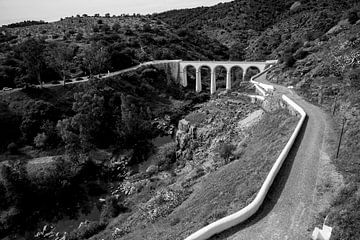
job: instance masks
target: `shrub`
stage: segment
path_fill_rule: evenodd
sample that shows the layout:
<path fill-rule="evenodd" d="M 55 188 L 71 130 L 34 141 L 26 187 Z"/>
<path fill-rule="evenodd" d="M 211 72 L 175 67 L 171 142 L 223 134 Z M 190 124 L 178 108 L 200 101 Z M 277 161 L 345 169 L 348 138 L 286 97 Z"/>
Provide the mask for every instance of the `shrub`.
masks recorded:
<path fill-rule="evenodd" d="M 39 133 L 34 139 L 34 145 L 39 148 L 44 148 L 46 146 L 48 138 L 46 134 L 44 133 Z"/>
<path fill-rule="evenodd" d="M 292 54 L 288 53 L 287 53 L 283 55 L 282 60 L 284 62 L 284 66 L 287 67 L 291 67 L 295 64 L 296 60 Z"/>
<path fill-rule="evenodd" d="M 106 224 L 113 218 L 117 216 L 122 212 L 126 212 L 125 211 L 127 208 L 123 206 L 115 196 L 111 196 L 106 198 L 104 206 L 103 205 L 100 217 L 100 223 L 105 224 Z"/>
<path fill-rule="evenodd" d="M 12 154 L 16 154 L 18 151 L 18 145 L 15 143 L 14 142 L 10 143 L 7 147 L 7 150 Z"/>
<path fill-rule="evenodd" d="M 143 25 L 143 31 L 146 32 L 151 32 L 152 30 L 152 28 L 150 24 L 147 23 Z"/>
<path fill-rule="evenodd" d="M 94 25 L 93 28 L 93 32 L 99 32 L 99 26 L 98 25 Z"/>
<path fill-rule="evenodd" d="M 79 32 L 76 36 L 76 41 L 79 41 L 83 39 L 83 34 Z"/>
<path fill-rule="evenodd" d="M 228 160 L 233 154 L 234 149 L 235 151 L 235 146 L 231 144 L 225 143 L 221 145 L 220 145 L 219 149 L 219 153 L 222 158 L 226 160 Z"/>
<path fill-rule="evenodd" d="M 309 52 L 303 50 L 299 50 L 293 55 L 294 59 L 299 60 L 303 59 L 308 56 Z"/>
<path fill-rule="evenodd" d="M 348 77 L 350 82 L 350 86 L 355 90 L 360 90 L 360 68 L 356 68 L 358 69 L 352 69 L 349 73 Z"/>
<path fill-rule="evenodd" d="M 68 238 L 65 239 L 74 240 L 87 239 L 93 236 L 106 228 L 106 224 L 97 222 L 91 222 L 87 224 L 86 224 L 79 228 L 71 232 L 68 237 Z"/>
<path fill-rule="evenodd" d="M 160 171 L 168 170 L 171 166 L 176 160 L 176 144 L 175 142 L 171 142 L 171 143 L 166 144 L 160 148 L 159 153 L 159 157 L 158 166 Z"/>
<path fill-rule="evenodd" d="M 122 27 L 117 23 L 116 23 L 112 26 L 112 30 L 116 32 L 118 32 L 118 30 Z"/>
<path fill-rule="evenodd" d="M 348 15 L 348 20 L 350 24 L 355 24 L 359 19 L 359 18 L 358 14 L 356 10 L 353 10 L 349 12 Z"/>

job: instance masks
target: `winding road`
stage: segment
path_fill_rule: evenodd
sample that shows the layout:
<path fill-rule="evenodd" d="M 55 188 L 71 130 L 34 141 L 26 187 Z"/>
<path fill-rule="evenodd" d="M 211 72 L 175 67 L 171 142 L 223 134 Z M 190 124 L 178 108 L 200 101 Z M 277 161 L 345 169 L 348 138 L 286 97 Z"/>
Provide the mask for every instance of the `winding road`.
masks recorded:
<path fill-rule="evenodd" d="M 314 201 L 318 172 L 318 168 L 322 155 L 325 151 L 326 140 L 331 131 L 327 131 L 330 125 L 327 119 L 327 115 L 319 108 L 307 102 L 291 90 L 282 86 L 272 84 L 275 88 L 276 93 L 285 94 L 293 100 L 304 109 L 308 116 L 294 145 L 276 178 L 262 206 L 255 215 L 243 223 L 215 236 L 211 240 L 225 239 L 238 240 L 285 240 L 310 239 L 312 230 L 310 225 L 316 212 L 314 208 Z M 256 80 L 261 82 L 266 83 L 264 75 Z"/>

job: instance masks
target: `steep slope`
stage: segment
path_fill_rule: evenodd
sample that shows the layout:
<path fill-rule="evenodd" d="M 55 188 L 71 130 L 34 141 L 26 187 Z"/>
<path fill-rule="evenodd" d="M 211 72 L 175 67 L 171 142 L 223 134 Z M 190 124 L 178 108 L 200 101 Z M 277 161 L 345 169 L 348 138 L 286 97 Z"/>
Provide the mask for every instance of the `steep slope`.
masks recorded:
<path fill-rule="evenodd" d="M 227 45 L 227 46 L 231 46 L 238 42 L 246 42 L 247 38 L 255 33 L 253 31 L 260 31 L 275 22 L 277 16 L 278 16 L 286 9 L 287 5 L 285 0 L 278 1 L 274 4 L 270 1 L 259 0 L 255 1 L 243 0 L 239 0 L 227 3 L 221 3 L 212 7 L 202 7 L 191 9 L 175 10 L 155 15 L 157 17 L 173 26 L 190 28 L 206 34 L 210 37 L 214 38 Z"/>
<path fill-rule="evenodd" d="M 331 179 L 333 175 L 325 174 L 325 182 L 316 186 L 316 195 L 318 199 L 333 197 L 326 200 L 327 204 L 325 208 L 320 207 L 316 209 L 319 213 L 317 221 L 312 227 L 321 225 L 327 215 L 327 225 L 334 227 L 332 239 L 358 239 L 360 235 L 360 223 L 358 219 L 360 215 L 359 186 L 359 145 L 360 135 L 359 131 L 360 109 L 359 103 L 360 93 L 360 22 L 352 25 L 347 21 L 341 21 L 325 35 L 327 37 L 321 40 L 317 39 L 300 46 L 297 52 L 304 51 L 308 53 L 302 58 L 296 60 L 290 66 L 285 62 L 268 75 L 268 79 L 273 82 L 294 86 L 294 90 L 308 101 L 318 105 L 332 116 L 339 133 L 331 148 L 331 153 L 328 157 L 331 164 L 335 165 L 337 173 L 334 175 L 339 175 L 338 179 L 344 178 L 344 185 L 339 190 L 339 185 Z M 341 143 L 339 139 L 342 126 L 345 128 Z M 334 153 L 340 143 L 339 155 Z"/>
<path fill-rule="evenodd" d="M 330 1 L 323 0 L 317 1 L 313 0 L 293 1 L 295 0 L 269 1 L 257 0 L 253 1 L 245 0 L 238 0 L 227 3 L 222 3 L 212 7 L 206 7 L 171 11 L 159 14 L 155 16 L 164 21 L 177 28 L 183 27 L 192 29 L 220 41 L 231 49 L 230 55 L 231 59 L 248 59 L 253 60 L 270 59 L 275 57 L 287 46 L 305 37 L 316 38 L 321 36 L 335 24 L 347 9 L 358 1 L 352 0 Z"/>

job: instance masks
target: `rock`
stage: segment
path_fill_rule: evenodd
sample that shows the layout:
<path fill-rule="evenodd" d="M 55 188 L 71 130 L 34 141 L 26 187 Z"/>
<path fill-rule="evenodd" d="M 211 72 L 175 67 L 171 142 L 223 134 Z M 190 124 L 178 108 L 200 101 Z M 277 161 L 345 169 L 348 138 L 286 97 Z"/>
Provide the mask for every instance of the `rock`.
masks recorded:
<path fill-rule="evenodd" d="M 237 129 L 240 131 L 244 131 L 243 130 L 248 128 L 254 125 L 260 121 L 264 113 L 265 112 L 261 109 L 256 111 L 255 111 L 251 113 L 244 119 L 239 121 L 237 125 Z"/>
<path fill-rule="evenodd" d="M 179 131 L 188 132 L 189 127 L 190 125 L 189 121 L 188 121 L 184 119 L 183 119 L 179 121 L 178 128 Z"/>
<path fill-rule="evenodd" d="M 300 3 L 302 2 L 297 1 L 295 2 L 294 2 L 290 8 L 290 11 L 293 12 L 299 9 L 302 4 Z"/>
<path fill-rule="evenodd" d="M 337 25 L 333 27 L 326 33 L 327 35 L 336 34 L 342 31 L 343 30 L 342 26 Z"/>
<path fill-rule="evenodd" d="M 262 102 L 262 106 L 264 110 L 268 112 L 272 112 L 282 108 L 281 101 L 281 100 L 275 97 L 268 97 Z"/>
<path fill-rule="evenodd" d="M 326 34 L 329 35 L 333 34 L 337 34 L 344 30 L 344 29 L 348 28 L 348 27 L 350 24 L 348 20 L 346 19 L 344 20 L 342 20 L 338 22 L 338 24 L 331 28 Z"/>
<path fill-rule="evenodd" d="M 159 169 L 158 170 L 158 166 L 152 165 L 151 165 L 146 169 L 146 173 L 153 174 L 157 173 Z"/>

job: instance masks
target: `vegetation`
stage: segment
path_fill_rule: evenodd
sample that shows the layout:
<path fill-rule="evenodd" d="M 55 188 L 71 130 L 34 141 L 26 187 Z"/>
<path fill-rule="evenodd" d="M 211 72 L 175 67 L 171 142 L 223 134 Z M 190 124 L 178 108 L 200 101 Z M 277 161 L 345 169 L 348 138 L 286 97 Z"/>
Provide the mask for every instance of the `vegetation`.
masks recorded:
<path fill-rule="evenodd" d="M 72 78 L 84 75 L 93 75 L 110 71 L 117 71 L 149 60 L 170 59 L 228 59 L 228 49 L 215 40 L 197 34 L 187 29 L 174 30 L 165 24 L 147 17 L 136 17 L 124 16 L 119 18 L 103 17 L 94 17 L 68 18 L 57 22 L 41 25 L 18 28 L 3 27 L 3 31 L 0 35 L 0 47 L 3 53 L 0 59 L 0 88 L 7 87 L 22 87 L 32 84 L 42 84 L 42 82 L 50 82 L 54 80 Z M 72 25 L 70 29 L 66 26 Z"/>
<path fill-rule="evenodd" d="M 146 61 L 163 59 L 210 60 L 254 60 L 279 59 L 281 64 L 268 75 L 270 81 L 291 85 L 309 101 L 320 105 L 331 113 L 339 125 L 346 118 L 345 132 L 339 158 L 333 161 L 339 172 L 345 177 L 346 185 L 322 216 L 329 215 L 328 221 L 334 228 L 334 239 L 360 239 L 359 224 L 359 171 L 358 167 L 360 118 L 359 99 L 360 80 L 359 43 L 359 5 L 356 0 L 304 0 L 294 6 L 294 1 L 239 0 L 210 7 L 169 11 L 151 16 L 127 15 L 112 17 L 107 13 L 103 18 L 98 14 L 92 17 L 85 15 L 65 18 L 53 23 L 30 21 L 2 26 L 0 33 L 0 87 L 22 87 L 19 91 L 1 93 L 0 112 L 0 147 L 1 157 L 0 190 L 0 237 L 13 233 L 20 229 L 35 228 L 39 220 L 50 221 L 78 211 L 70 207 L 77 205 L 86 206 L 86 198 L 91 192 L 83 182 L 113 180 L 121 182 L 115 196 L 106 198 L 99 221 L 92 221 L 69 234 L 69 239 L 85 239 L 97 234 L 103 238 L 138 239 L 151 232 L 152 237 L 158 239 L 185 236 L 194 230 L 242 207 L 252 199 L 258 188 L 255 180 L 262 179 L 279 151 L 269 151 L 284 142 L 294 123 L 285 113 L 269 114 L 252 129 L 252 135 L 240 144 L 221 140 L 214 148 L 214 169 L 199 165 L 206 149 L 198 143 L 187 143 L 192 152 L 179 152 L 179 146 L 173 143 L 167 144 L 155 150 L 153 163 L 143 172 L 136 173 L 136 166 L 144 161 L 154 150 L 148 140 L 162 132 L 161 121 L 156 117 L 168 114 L 174 123 L 193 104 L 208 100 L 208 94 L 197 94 L 182 88 L 168 77 L 164 71 L 151 67 L 101 80 L 93 76 L 102 73 L 124 69 Z M 174 167 L 180 168 L 194 164 L 193 172 L 180 183 L 175 185 Z M 45 170 L 26 160 L 35 157 L 65 154 L 46 164 Z M 188 116 L 189 121 L 200 125 L 207 121 L 206 114 L 197 112 Z M 90 156 L 99 150 L 109 152 L 112 157 L 101 163 Z M 32 85 L 63 81 L 65 86 L 41 89 Z M 70 78 L 82 79 L 86 75 L 90 76 L 90 82 L 71 85 L 65 85 Z M 216 127 L 227 129 L 238 115 L 223 119 Z M 256 73 L 256 69 L 250 69 L 245 76 L 246 81 Z M 261 168 L 252 171 L 257 160 L 262 162 Z M 201 186 L 194 193 L 191 186 L 197 183 Z M 215 73 L 224 80 L 224 70 Z M 208 71 L 202 69 L 205 79 L 209 79 Z M 242 107 L 241 115 L 252 108 Z M 240 187 L 234 180 L 245 182 Z M 236 75 L 242 76 L 241 71 L 235 71 Z M 124 200 L 122 194 L 126 195 L 128 202 Z M 204 90 L 209 84 L 204 81 Z M 188 225 L 193 220 L 198 224 Z M 234 194 L 239 197 L 233 201 Z"/>
<path fill-rule="evenodd" d="M 24 27 L 36 25 L 47 24 L 47 22 L 40 20 L 41 21 L 26 20 L 28 21 L 17 22 L 19 23 L 14 23 L 6 25 L 4 25 L 1 27 L 12 28 Z"/>
<path fill-rule="evenodd" d="M 153 239 L 166 239 L 185 238 L 200 228 L 236 211 L 244 207 L 253 199 L 277 157 L 293 131 L 299 118 L 290 116 L 286 110 L 278 110 L 273 113 L 266 113 L 259 123 L 248 130 L 250 137 L 243 142 L 240 148 L 236 146 L 236 151 L 243 151 L 232 162 L 222 165 L 215 171 L 209 170 L 212 161 L 197 162 L 195 157 L 188 160 L 186 164 L 195 166 L 189 175 L 179 175 L 179 181 L 169 187 L 160 194 L 154 196 L 164 196 L 161 202 L 159 197 L 155 205 L 150 208 L 144 207 L 153 202 L 151 200 L 142 206 L 144 219 L 134 212 L 132 216 L 125 219 L 119 217 L 113 227 L 121 229 L 132 226 L 127 232 L 116 235 L 118 239 L 139 239 L 150 233 Z M 162 210 L 172 199 L 168 189 L 180 183 L 188 194 L 184 197 L 178 192 L 175 198 L 183 200 L 180 206 L 171 209 L 170 214 L 163 214 Z M 108 238 L 112 229 L 106 229 L 98 238 Z M 156 220 L 146 220 L 146 216 L 158 214 Z M 210 146 L 202 143 L 199 139 L 195 139 L 199 146 L 210 148 Z M 200 154 L 206 151 L 201 149 L 195 154 Z M 229 143 L 221 146 L 231 146 Z M 216 134 L 216 128 L 212 134 Z M 204 132 L 204 128 L 199 131 Z M 234 147 L 229 147 L 232 151 Z"/>
<path fill-rule="evenodd" d="M 2 170 L 0 176 L 4 185 L 0 185 L 0 190 L 5 192 L 1 200 L 2 234 L 11 234 L 20 226 L 24 232 L 34 229 L 39 220 L 49 221 L 70 214 L 73 209 L 68 206 L 77 206 L 76 201 L 87 201 L 87 192 L 81 182 L 97 180 L 105 181 L 114 180 L 121 181 L 130 170 L 131 166 L 147 159 L 152 147 L 147 141 L 160 132 L 152 122 L 154 117 L 166 113 L 177 118 L 182 109 L 175 108 L 168 110 L 172 103 L 168 98 L 170 94 L 180 100 L 184 98 L 184 90 L 162 71 L 153 67 L 143 67 L 137 71 L 101 80 L 93 79 L 86 83 L 66 88 L 59 86 L 53 89 L 43 89 L 30 87 L 9 95 L 10 99 L 4 98 L 9 102 L 4 102 L 1 115 L 2 126 L 7 127 L 6 131 L 18 133 L 10 138 L 6 135 L 0 135 L 2 151 L 8 150 L 7 154 L 17 156 L 26 155 L 28 151 L 23 147 L 36 149 L 46 156 L 54 152 L 65 150 L 65 156 L 49 162 L 44 171 L 31 170 L 37 165 L 23 160 L 1 164 Z M 104 229 L 111 219 L 127 209 L 117 199 L 111 198 L 104 203 L 102 216 L 99 223 L 92 223 L 86 228 L 73 234 L 74 239 L 81 239 Z M 128 161 L 122 163 L 123 168 L 119 169 L 105 163 L 94 162 L 89 154 L 94 149 L 107 149 L 114 152 L 131 149 L 134 153 Z M 173 144 L 163 149 L 160 155 L 161 169 L 169 169 L 175 160 L 175 149 Z M 32 221 L 33 225 L 24 226 L 27 221 Z M 194 102 L 198 101 L 198 97 L 194 95 Z M 68 196 L 74 196 L 72 200 L 67 200 Z M 16 116 L 11 122 L 8 117 Z"/>
<path fill-rule="evenodd" d="M 338 172 L 345 178 L 345 185 L 341 191 L 336 195 L 328 209 L 319 214 L 318 224 L 322 224 L 325 217 L 328 216 L 327 223 L 334 227 L 332 239 L 356 239 L 360 237 L 359 226 L 357 219 L 360 214 L 358 195 L 359 176 L 358 161 L 359 150 L 358 145 L 360 137 L 358 129 L 360 116 L 359 101 L 359 71 L 360 67 L 359 56 L 360 49 L 358 44 L 359 32 L 359 25 L 352 25 L 350 23 L 344 27 L 334 26 L 336 31 L 326 34 L 326 38 L 314 39 L 309 41 L 306 44 L 302 43 L 290 52 L 309 51 L 306 55 L 296 60 L 291 68 L 283 67 L 287 65 L 286 60 L 281 66 L 268 76 L 271 81 L 296 86 L 296 90 L 301 94 L 309 101 L 319 104 L 333 116 L 340 129 L 345 118 L 346 120 L 345 130 L 340 151 L 339 157 L 332 156 L 332 161 Z"/>

